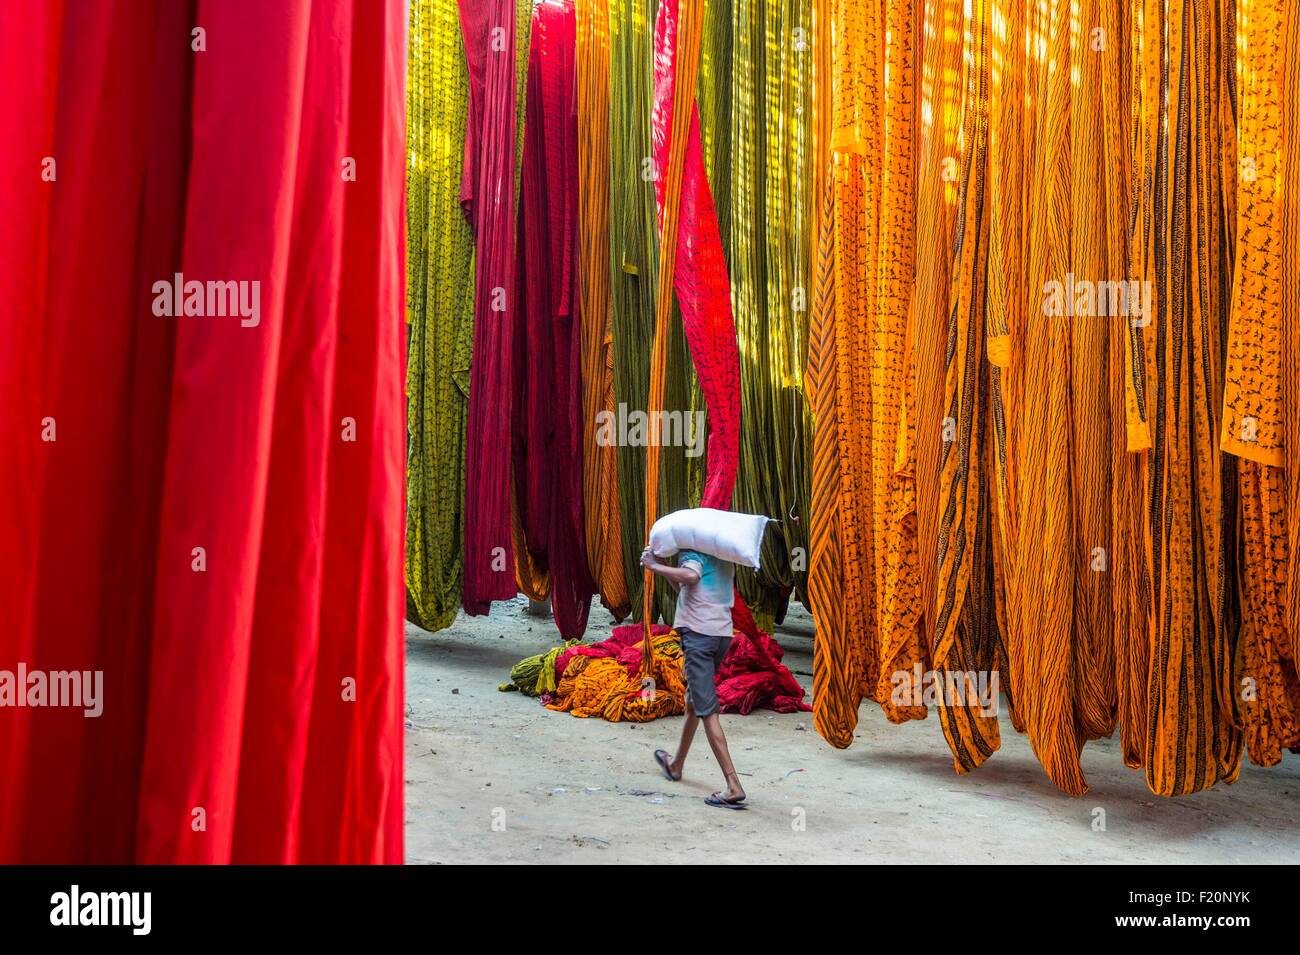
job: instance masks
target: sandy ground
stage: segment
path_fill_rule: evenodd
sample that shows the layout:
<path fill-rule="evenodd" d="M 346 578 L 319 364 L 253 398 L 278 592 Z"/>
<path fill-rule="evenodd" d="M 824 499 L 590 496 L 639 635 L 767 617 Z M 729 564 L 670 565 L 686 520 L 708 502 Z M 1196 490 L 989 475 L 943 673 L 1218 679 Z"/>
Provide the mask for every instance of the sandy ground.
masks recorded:
<path fill-rule="evenodd" d="M 521 599 L 482 618 L 460 617 L 453 627 L 434 636 L 407 624 L 407 858 L 410 863 L 543 862 L 634 863 L 806 862 L 1289 863 L 1300 861 L 1300 756 L 1288 755 L 1280 766 L 1265 770 L 1246 763 L 1238 783 L 1177 800 L 1152 796 L 1141 774 L 1125 768 L 1115 739 L 1089 743 L 1082 759 L 1092 790 L 1082 798 L 1067 797 L 1050 784 L 1023 737 L 1014 732 L 1003 714 L 1003 748 L 975 774 L 957 776 L 936 717 L 892 727 L 873 704 L 862 706 L 856 742 L 847 751 L 834 750 L 815 733 L 810 714 L 723 716 L 723 724 L 752 806 L 746 813 L 710 808 L 701 799 L 722 783 L 703 733 L 698 734 L 681 783 L 670 783 L 659 774 L 650 754 L 658 747 L 674 750 L 681 718 L 645 724 L 615 724 L 548 711 L 532 698 L 497 691 L 515 661 L 554 644 L 551 621 L 527 616 Z M 811 695 L 812 631 L 808 615 L 795 612 L 776 635 L 787 651 L 785 660 Z M 590 636 L 605 616 L 597 607 Z"/>

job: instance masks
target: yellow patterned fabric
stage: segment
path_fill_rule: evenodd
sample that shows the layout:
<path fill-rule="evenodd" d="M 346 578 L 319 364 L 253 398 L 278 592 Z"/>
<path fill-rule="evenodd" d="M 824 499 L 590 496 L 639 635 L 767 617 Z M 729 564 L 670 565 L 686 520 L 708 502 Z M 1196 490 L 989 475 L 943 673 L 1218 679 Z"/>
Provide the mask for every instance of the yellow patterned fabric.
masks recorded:
<path fill-rule="evenodd" d="M 474 286 L 472 232 L 459 204 L 468 90 L 468 78 L 456 0 L 412 0 L 409 30 L 407 113 L 408 139 L 407 207 L 408 231 L 407 307 L 410 328 L 407 381 L 408 423 L 406 578 L 408 617 L 429 631 L 449 627 L 460 607 L 463 551 L 465 428 L 473 329 Z"/>

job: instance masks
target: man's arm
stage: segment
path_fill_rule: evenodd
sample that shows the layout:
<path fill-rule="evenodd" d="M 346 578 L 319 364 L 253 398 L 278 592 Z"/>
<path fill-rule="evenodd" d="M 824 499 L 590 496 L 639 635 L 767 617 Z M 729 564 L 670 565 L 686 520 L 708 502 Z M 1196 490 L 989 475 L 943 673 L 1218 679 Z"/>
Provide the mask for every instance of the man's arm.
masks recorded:
<path fill-rule="evenodd" d="M 664 578 L 672 584 L 675 590 L 683 585 L 689 586 L 698 583 L 700 579 L 700 574 L 693 566 L 675 567 L 657 561 L 649 547 L 643 550 L 640 561 L 641 566 Z"/>

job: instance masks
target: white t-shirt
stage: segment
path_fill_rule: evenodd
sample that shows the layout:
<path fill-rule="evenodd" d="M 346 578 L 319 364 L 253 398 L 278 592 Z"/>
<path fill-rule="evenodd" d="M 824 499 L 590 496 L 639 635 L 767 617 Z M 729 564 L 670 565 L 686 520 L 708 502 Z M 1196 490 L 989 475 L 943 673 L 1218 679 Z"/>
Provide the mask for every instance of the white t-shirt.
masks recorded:
<path fill-rule="evenodd" d="M 731 636 L 733 632 L 731 611 L 734 601 L 734 564 L 696 551 L 684 550 L 679 554 L 678 567 L 692 566 L 700 575 L 699 583 L 679 586 L 674 625 L 676 630 L 689 629 L 700 634 L 716 636 Z"/>

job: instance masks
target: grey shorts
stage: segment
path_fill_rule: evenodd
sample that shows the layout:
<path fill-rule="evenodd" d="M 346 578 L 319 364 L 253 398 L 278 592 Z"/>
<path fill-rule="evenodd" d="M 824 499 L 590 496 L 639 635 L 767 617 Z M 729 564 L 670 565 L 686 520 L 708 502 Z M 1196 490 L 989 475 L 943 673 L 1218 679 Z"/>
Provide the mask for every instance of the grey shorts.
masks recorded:
<path fill-rule="evenodd" d="M 718 712 L 719 706 L 714 677 L 725 659 L 732 635 L 720 636 L 700 634 L 688 629 L 681 629 L 679 634 L 684 655 L 684 671 L 687 683 L 687 700 L 697 717 L 705 717 Z"/>

